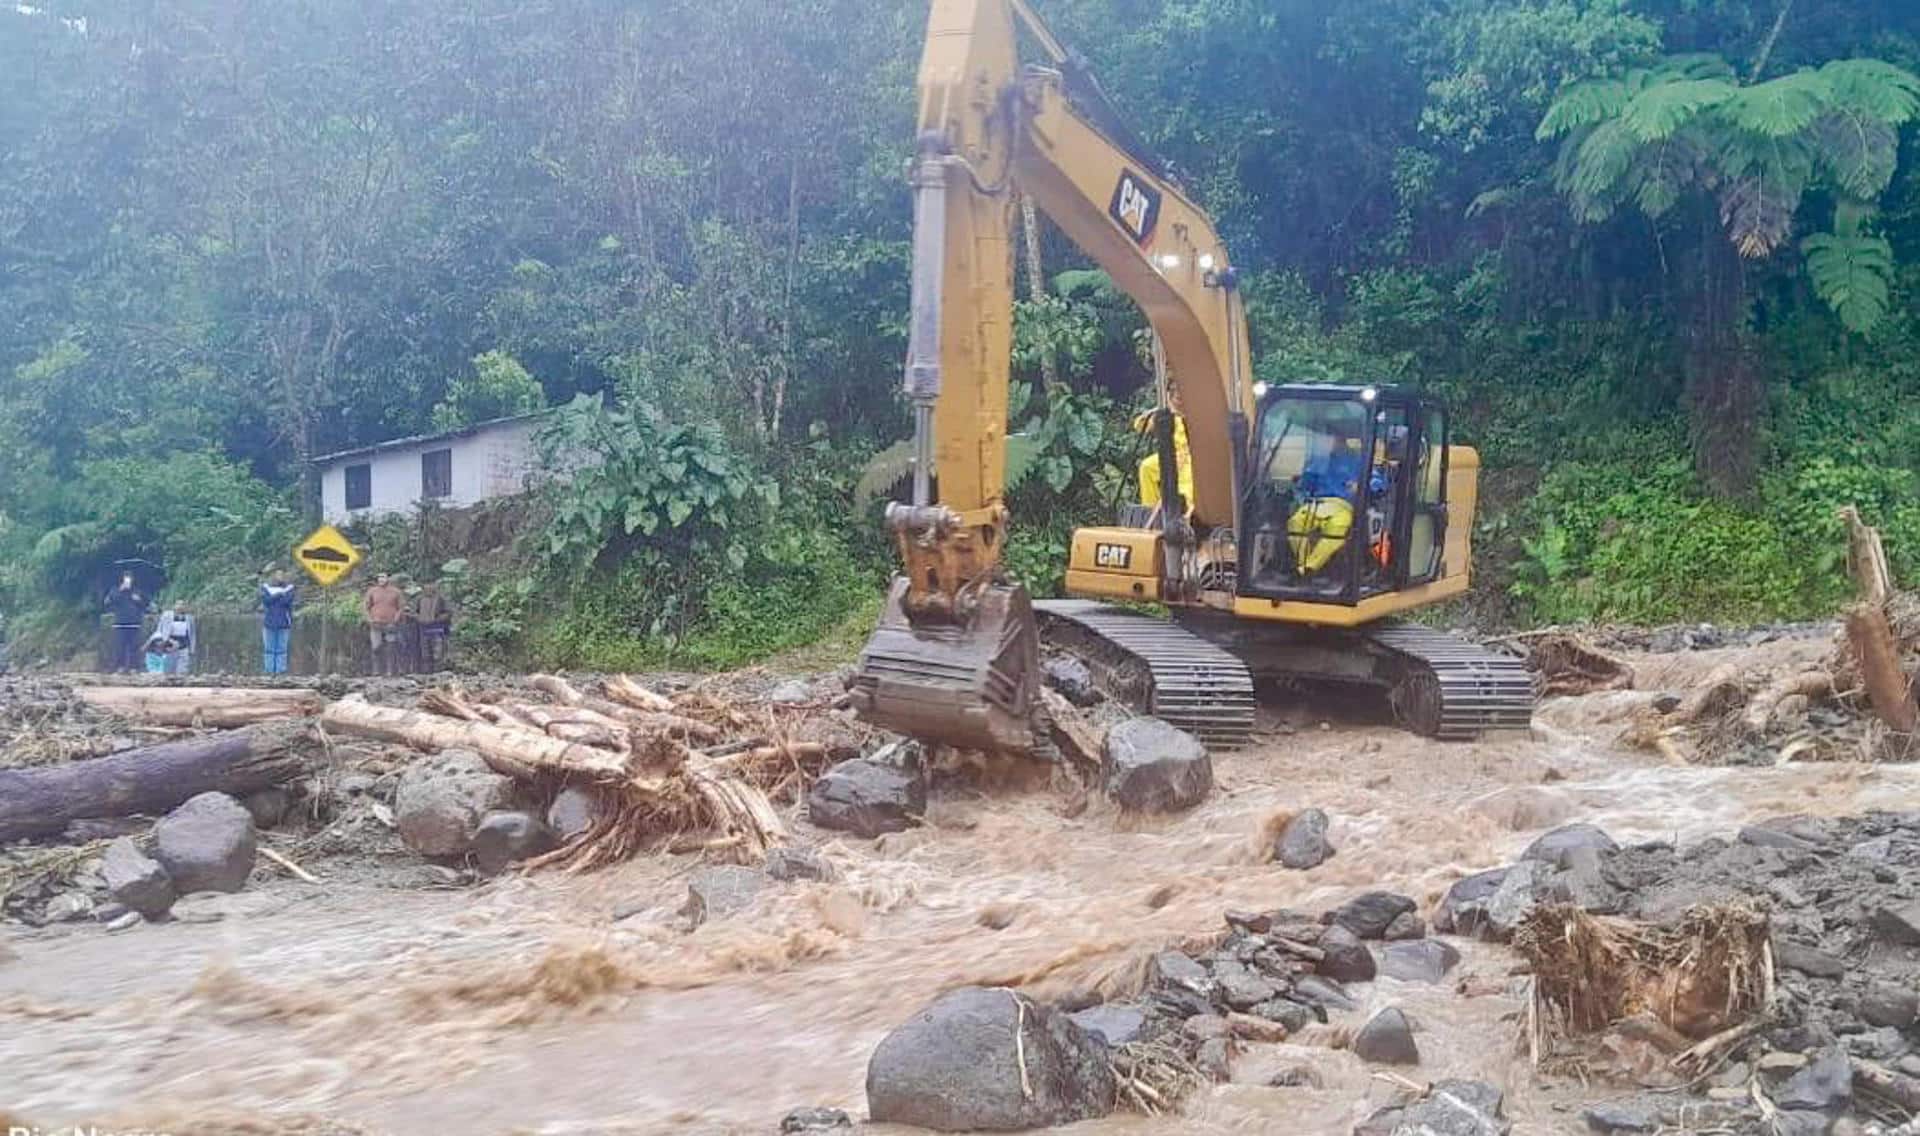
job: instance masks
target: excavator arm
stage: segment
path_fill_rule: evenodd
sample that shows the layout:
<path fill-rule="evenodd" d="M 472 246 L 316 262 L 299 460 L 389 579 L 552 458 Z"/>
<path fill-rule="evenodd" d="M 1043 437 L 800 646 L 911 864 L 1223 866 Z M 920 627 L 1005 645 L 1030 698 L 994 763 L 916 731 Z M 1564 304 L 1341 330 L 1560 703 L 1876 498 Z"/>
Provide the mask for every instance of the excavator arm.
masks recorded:
<path fill-rule="evenodd" d="M 1006 533 L 1005 468 L 1013 298 L 1012 228 L 1017 194 L 1025 194 L 1140 306 L 1164 348 L 1174 403 L 1186 421 L 1192 462 L 1191 526 L 1203 531 L 1232 529 L 1237 463 L 1252 402 L 1244 318 L 1228 257 L 1209 219 L 1135 142 L 1091 79 L 1022 0 L 933 0 L 919 80 L 918 136 L 912 173 L 914 228 L 911 311 L 905 392 L 915 414 L 914 500 L 889 507 L 888 522 L 904 564 L 856 681 L 855 702 L 869 718 L 919 736 L 977 748 L 1031 750 L 1038 679 L 1038 634 L 1025 591 L 1004 581 L 998 562 Z M 1167 508 L 1169 578 L 1194 538 L 1182 509 Z M 1039 45 L 1047 64 L 1022 67 L 1018 44 L 1023 30 Z M 1171 419 L 1164 420 L 1162 465 L 1172 482 Z"/>

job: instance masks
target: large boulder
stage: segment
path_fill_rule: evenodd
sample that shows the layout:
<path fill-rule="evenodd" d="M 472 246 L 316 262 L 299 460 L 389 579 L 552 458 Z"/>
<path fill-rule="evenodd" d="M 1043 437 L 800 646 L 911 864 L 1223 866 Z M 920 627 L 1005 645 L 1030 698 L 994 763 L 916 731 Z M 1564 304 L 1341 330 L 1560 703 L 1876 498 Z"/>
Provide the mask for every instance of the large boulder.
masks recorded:
<path fill-rule="evenodd" d="M 1567 867 L 1567 857 L 1576 849 L 1589 848 L 1601 852 L 1617 851 L 1618 844 L 1603 830 L 1589 823 L 1574 823 L 1555 828 L 1533 841 L 1521 855 L 1522 861 L 1541 861 L 1558 868 Z"/>
<path fill-rule="evenodd" d="M 1383 939 L 1388 928 L 1401 916 L 1414 912 L 1418 904 L 1407 896 L 1381 891 L 1373 891 L 1356 896 L 1331 912 L 1327 918 L 1329 922 L 1346 928 L 1362 939 Z"/>
<path fill-rule="evenodd" d="M 115 901 L 149 919 L 159 918 L 169 910 L 177 898 L 177 891 L 166 869 L 142 852 L 130 837 L 121 837 L 109 845 L 103 857 L 102 872 L 109 893 Z"/>
<path fill-rule="evenodd" d="M 763 870 L 770 878 L 784 882 L 801 881 L 827 882 L 835 879 L 837 874 L 831 862 L 815 848 L 802 845 L 781 845 L 769 851 Z"/>
<path fill-rule="evenodd" d="M 1317 946 L 1325 954 L 1315 967 L 1318 973 L 1341 983 L 1354 983 L 1372 981 L 1377 973 L 1376 961 L 1370 950 L 1351 930 L 1337 923 L 1325 931 Z"/>
<path fill-rule="evenodd" d="M 1401 1010 L 1390 1007 L 1381 1011 L 1366 1023 L 1355 1037 L 1352 1046 L 1355 1055 L 1370 1063 L 1400 1065 L 1417 1065 L 1421 1058 L 1414 1039 L 1411 1022 Z"/>
<path fill-rule="evenodd" d="M 1047 684 L 1064 696 L 1075 706 L 1088 707 L 1099 701 L 1100 695 L 1090 668 L 1084 661 L 1072 656 L 1058 656 L 1044 660 L 1043 673 Z"/>
<path fill-rule="evenodd" d="M 414 761 L 400 776 L 394 799 L 395 825 L 403 842 L 415 853 L 429 857 L 459 857 L 471 852 L 473 837 L 489 812 L 513 810 L 519 792 L 513 780 L 494 772 L 478 754 L 467 750 L 452 749 Z"/>
<path fill-rule="evenodd" d="M 1176 812 L 1201 803 L 1213 787 L 1213 772 L 1209 755 L 1200 740 L 1157 718 L 1131 718 L 1113 727 L 1107 734 L 1105 745 L 1104 784 L 1107 794 L 1126 809 L 1152 813 Z"/>
<path fill-rule="evenodd" d="M 600 808 L 599 801 L 592 791 L 582 786 L 571 786 L 560 790 L 546 811 L 546 823 L 564 841 L 570 841 L 585 834 L 599 817 Z"/>
<path fill-rule="evenodd" d="M 559 836 L 539 819 L 525 812 L 511 811 L 496 811 L 484 815 L 472 838 L 471 849 L 475 867 L 481 874 L 490 876 L 502 873 L 514 863 L 541 855 L 559 846 Z"/>
<path fill-rule="evenodd" d="M 1522 860 L 1508 871 L 1486 904 L 1483 935 L 1501 941 L 1509 939 L 1522 920 L 1542 898 L 1557 874 L 1552 865 L 1544 860 Z"/>
<path fill-rule="evenodd" d="M 914 827 L 925 812 L 927 801 L 927 778 L 919 764 L 893 765 L 874 759 L 856 759 L 837 764 L 816 780 L 808 796 L 808 819 L 821 828 L 848 832 L 868 839 Z"/>
<path fill-rule="evenodd" d="M 1378 961 L 1378 968 L 1381 975 L 1403 981 L 1437 984 L 1443 981 L 1446 975 L 1460 960 L 1460 953 L 1449 944 L 1435 938 L 1390 943 L 1381 951 Z"/>
<path fill-rule="evenodd" d="M 1144 1032 L 1147 1024 L 1147 1017 L 1144 1011 L 1132 1005 L 1110 1003 L 1096 1006 L 1071 1014 L 1071 1019 L 1089 1035 L 1109 1046 L 1117 1048 L 1140 1038 Z"/>
<path fill-rule="evenodd" d="M 1476 936 L 1485 925 L 1487 906 L 1510 870 L 1506 868 L 1496 868 L 1471 875 L 1458 880 L 1451 886 L 1432 916 L 1432 927 L 1436 932 Z"/>
<path fill-rule="evenodd" d="M 872 1122 L 913 1125 L 938 1131 L 1014 1131 L 1064 1124 L 1109 1114 L 1115 1105 L 1116 1085 L 1104 1047 L 1067 1016 L 1006 989 L 969 987 L 949 992 L 882 1040 L 870 1060 L 866 1082 L 868 1109 Z"/>
<path fill-rule="evenodd" d="M 1329 817 L 1322 809 L 1310 808 L 1293 817 L 1282 830 L 1275 844 L 1275 858 L 1282 866 L 1297 870 L 1307 870 L 1318 866 L 1333 856 L 1335 851 L 1328 839 Z"/>
<path fill-rule="evenodd" d="M 1502 1115 L 1503 1095 L 1499 1089 L 1485 1082 L 1446 1080 L 1435 1084 L 1424 1098 L 1408 1106 L 1383 1110 L 1365 1122 L 1368 1130 L 1403 1136 L 1507 1136 L 1513 1125 Z"/>
<path fill-rule="evenodd" d="M 241 803 L 223 793 L 209 792 L 194 796 L 158 822 L 154 829 L 154 858 L 165 869 L 179 895 L 202 891 L 237 892 L 243 888 L 254 867 L 257 851 L 253 817 Z"/>
<path fill-rule="evenodd" d="M 696 927 L 710 919 L 724 918 L 749 908 L 768 884 L 769 878 L 762 870 L 736 865 L 723 865 L 703 868 L 695 872 L 688 884 L 688 897 L 682 909 Z"/>

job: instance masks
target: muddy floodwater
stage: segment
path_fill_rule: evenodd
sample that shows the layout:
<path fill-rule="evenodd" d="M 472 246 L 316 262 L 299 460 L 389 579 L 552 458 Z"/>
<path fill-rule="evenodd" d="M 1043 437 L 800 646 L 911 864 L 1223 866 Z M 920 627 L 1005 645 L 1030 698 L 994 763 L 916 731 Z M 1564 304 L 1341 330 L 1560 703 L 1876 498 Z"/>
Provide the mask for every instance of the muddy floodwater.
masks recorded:
<path fill-rule="evenodd" d="M 1430 904 L 1460 875 L 1511 860 L 1538 831 L 1573 819 L 1597 822 L 1622 840 L 1696 839 L 1779 813 L 1843 814 L 1914 806 L 1920 771 L 1908 766 L 1804 765 L 1735 769 L 1673 765 L 1613 741 L 1636 694 L 1607 694 L 1544 705 L 1532 735 L 1440 745 L 1381 726 L 1303 718 L 1293 734 L 1270 728 L 1251 750 L 1216 756 L 1217 793 L 1180 818 L 1142 822 L 1030 788 L 950 789 L 936 797 L 925 828 L 871 842 L 823 838 L 837 881 L 778 885 L 748 911 L 689 931 L 679 909 L 694 859 L 661 857 L 586 876 L 538 875 L 472 889 L 400 890 L 346 874 L 311 885 L 286 878 L 195 909 L 193 918 L 112 935 L 93 925 L 0 934 L 0 1111 L 44 1127 L 83 1122 L 171 1131 L 327 1131 L 327 1121 L 383 1133 L 767 1133 L 794 1106 L 834 1106 L 862 1116 L 866 1059 L 886 1032 L 944 989 L 963 984 L 1019 985 L 1044 998 L 1094 989 L 1119 997 L 1135 989 L 1149 953 L 1217 933 L 1224 908 L 1321 910 L 1362 889 L 1390 888 Z M 1538 1077 L 1517 1052 L 1515 958 L 1500 947 L 1473 945 L 1446 986 L 1379 981 L 1354 988 L 1363 1008 L 1276 1046 L 1247 1046 L 1231 1084 L 1204 1089 L 1177 1119 L 1123 1115 L 1071 1127 L 1074 1134 L 1344 1132 L 1371 1110 L 1372 1077 L 1341 1043 L 1375 1008 L 1399 1004 L 1416 1020 L 1423 1061 L 1416 1078 L 1475 1077 L 1503 1086 L 1516 1132 L 1581 1131 L 1577 1105 L 1607 1091 Z M 1333 815 L 1334 859 L 1304 874 L 1263 861 L 1275 822 L 1312 805 Z M 1675 687 L 1716 660 L 1705 654 L 1651 663 L 1645 673 Z M 1267 1088 L 1276 1070 L 1308 1065 L 1321 1088 Z"/>

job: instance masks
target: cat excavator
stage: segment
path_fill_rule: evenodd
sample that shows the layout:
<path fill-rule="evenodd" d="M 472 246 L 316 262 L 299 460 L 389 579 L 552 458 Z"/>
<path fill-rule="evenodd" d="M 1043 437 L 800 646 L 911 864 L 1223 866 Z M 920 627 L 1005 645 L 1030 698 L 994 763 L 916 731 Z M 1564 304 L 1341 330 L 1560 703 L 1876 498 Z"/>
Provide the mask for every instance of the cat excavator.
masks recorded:
<path fill-rule="evenodd" d="M 933 0 L 919 74 L 909 338 L 904 387 L 915 420 L 911 502 L 890 504 L 885 519 L 903 564 L 854 677 L 853 704 L 866 719 L 903 733 L 963 748 L 1045 753 L 1048 727 L 1040 691 L 1042 650 L 1078 655 L 1106 695 L 1186 729 L 1217 749 L 1245 744 L 1253 728 L 1256 676 L 1333 681 L 1378 687 L 1408 729 L 1448 740 L 1529 724 L 1535 692 L 1521 661 L 1397 617 L 1466 592 L 1478 477 L 1477 452 L 1453 441 L 1443 404 L 1394 387 L 1254 383 L 1238 275 L 1211 221 L 1132 132 L 1081 60 L 1062 45 L 1024 0 Z M 1003 572 L 1015 211 L 1024 195 L 1143 309 L 1164 366 L 1147 426 L 1155 447 L 1142 504 L 1125 508 L 1118 524 L 1075 531 L 1064 581 L 1072 599 L 1036 602 Z M 1022 66 L 1022 37 L 1042 58 Z M 1162 604 L 1169 619 L 1139 610 Z"/>

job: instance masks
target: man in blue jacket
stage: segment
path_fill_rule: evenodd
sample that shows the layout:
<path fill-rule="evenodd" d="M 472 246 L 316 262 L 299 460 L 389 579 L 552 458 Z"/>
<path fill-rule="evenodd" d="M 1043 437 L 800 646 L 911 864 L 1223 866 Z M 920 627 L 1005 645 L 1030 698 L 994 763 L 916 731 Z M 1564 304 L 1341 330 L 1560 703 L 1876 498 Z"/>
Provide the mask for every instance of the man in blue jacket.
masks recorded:
<path fill-rule="evenodd" d="M 259 591 L 262 619 L 263 671 L 268 674 L 283 674 L 287 672 L 293 611 L 297 603 L 297 593 L 282 571 L 275 571 L 268 582 L 262 584 Z"/>

